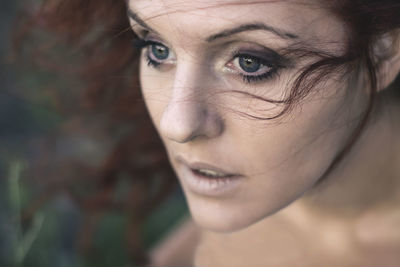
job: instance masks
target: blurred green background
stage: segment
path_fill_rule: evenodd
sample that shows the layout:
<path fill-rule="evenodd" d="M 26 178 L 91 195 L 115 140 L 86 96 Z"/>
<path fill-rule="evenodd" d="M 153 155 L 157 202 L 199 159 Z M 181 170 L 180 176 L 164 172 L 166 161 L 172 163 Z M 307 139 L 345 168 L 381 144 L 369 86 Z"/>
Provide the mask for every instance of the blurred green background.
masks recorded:
<path fill-rule="evenodd" d="M 110 211 L 102 216 L 94 231 L 92 253 L 83 255 L 77 242 L 82 226 L 83 211 L 62 192 L 53 196 L 35 211 L 30 222 L 26 224 L 21 217 L 25 209 L 42 195 L 43 189 L 39 181 L 35 180 L 34 184 L 26 179 L 28 167 L 34 165 L 37 159 L 43 152 L 38 144 L 54 133 L 65 118 L 56 112 L 43 90 L 44 86 L 54 81 L 52 75 L 33 70 L 10 62 L 10 34 L 13 30 L 18 1 L 3 1 L 0 11 L 0 173 L 0 266 L 9 267 L 62 267 L 66 266 L 121 267 L 134 266 L 129 257 L 124 237 L 128 215 L 122 212 Z M 146 248 L 151 248 L 173 228 L 188 216 L 188 210 L 181 189 L 177 190 L 153 212 L 145 224 L 141 232 Z M 67 137 L 66 144 L 59 144 L 59 154 L 79 154 L 80 150 L 72 151 Z M 78 140 L 79 148 L 88 147 L 93 151 L 96 144 L 86 139 Z"/>

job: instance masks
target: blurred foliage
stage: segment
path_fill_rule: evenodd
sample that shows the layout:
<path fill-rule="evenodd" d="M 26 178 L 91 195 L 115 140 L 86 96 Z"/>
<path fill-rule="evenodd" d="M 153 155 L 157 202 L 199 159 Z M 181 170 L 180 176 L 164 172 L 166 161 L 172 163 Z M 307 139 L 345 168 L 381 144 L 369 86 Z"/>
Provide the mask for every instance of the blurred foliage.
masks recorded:
<path fill-rule="evenodd" d="M 124 235 L 126 231 L 127 215 L 111 211 L 103 216 L 96 227 L 91 252 L 85 254 L 80 251 L 78 243 L 82 213 L 67 197 L 60 194 L 37 210 L 29 222 L 23 221 L 23 211 L 39 193 L 23 179 L 24 165 L 21 161 L 15 160 L 9 164 L 9 168 L 6 187 L 2 187 L 1 194 L 7 198 L 2 200 L 3 204 L 1 210 L 0 229 L 1 243 L 0 266 L 19 267 L 25 266 L 36 267 L 91 267 L 130 266 L 130 258 L 126 249 Z M 146 249 L 151 248 L 167 234 L 169 230 L 178 224 L 188 215 L 188 211 L 181 195 L 178 191 L 166 201 L 149 217 L 142 230 L 142 234 Z"/>
<path fill-rule="evenodd" d="M 10 260 L 10 264 L 16 267 L 22 266 L 27 254 L 28 254 L 31 249 L 34 242 L 37 238 L 42 228 L 44 220 L 44 216 L 39 212 L 34 215 L 32 224 L 27 229 L 23 229 L 21 217 L 21 210 L 23 206 L 26 206 L 28 193 L 27 188 L 20 185 L 20 180 L 22 168 L 23 167 L 21 162 L 16 161 L 11 164 L 8 177 L 9 200 L 9 204 L 11 212 L 11 217 L 12 223 L 10 224 L 13 228 L 10 232 L 12 255 Z"/>
<path fill-rule="evenodd" d="M 84 215 L 80 207 L 62 190 L 38 207 L 27 220 L 24 215 L 33 203 L 44 194 L 44 186 L 37 180 L 29 179 L 29 172 L 43 151 L 39 151 L 36 143 L 46 141 L 48 135 L 58 131 L 66 119 L 54 97 L 54 88 L 57 87 L 57 92 L 66 92 L 62 99 L 70 97 L 69 89 L 79 90 L 79 82 L 43 71 L 31 65 L 28 58 L 10 64 L 7 58 L 10 38 L 4 29 L 10 29 L 15 7 L 20 1 L 9 1 L 0 12 L 0 34 L 4 37 L 0 41 L 0 119 L 0 266 L 9 267 L 126 267 L 132 265 L 125 238 L 128 222 L 129 214 L 111 210 L 101 216 L 95 227 L 90 251 L 83 251 L 79 242 L 83 230 L 82 226 Z M 151 248 L 166 235 L 168 231 L 189 214 L 182 192 L 178 188 L 146 221 L 141 232 L 146 250 Z M 115 189 L 116 198 L 125 194 L 123 184 Z M 77 147 L 81 150 L 91 140 L 79 140 Z M 74 149 L 63 139 L 59 142 L 65 142 L 61 149 Z M 67 99 L 69 103 L 74 103 L 73 99 Z M 75 153 L 82 153 L 78 149 Z"/>

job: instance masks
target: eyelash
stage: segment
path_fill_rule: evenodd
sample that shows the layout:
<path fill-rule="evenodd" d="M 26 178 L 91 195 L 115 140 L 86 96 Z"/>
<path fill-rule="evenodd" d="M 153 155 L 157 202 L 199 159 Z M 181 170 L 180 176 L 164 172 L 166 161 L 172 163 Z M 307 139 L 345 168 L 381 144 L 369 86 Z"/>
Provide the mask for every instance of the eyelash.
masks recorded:
<path fill-rule="evenodd" d="M 272 79 L 277 75 L 279 70 L 282 66 L 272 64 L 270 63 L 274 60 L 268 61 L 256 56 L 237 51 L 233 53 L 233 60 L 241 58 L 250 58 L 258 61 L 262 65 L 270 68 L 270 70 L 264 73 L 257 75 L 247 75 L 242 73 L 238 73 L 242 78 L 243 82 L 248 84 L 260 82 L 264 80 L 267 80 Z"/>
<path fill-rule="evenodd" d="M 255 76 L 246 75 L 240 74 L 242 76 L 243 82 L 248 83 L 250 83 L 248 84 L 255 82 L 253 83 L 259 82 L 264 80 L 268 80 L 274 78 L 275 75 L 277 75 L 277 71 L 273 70 L 269 71 L 271 72 L 265 72 L 267 73 Z"/>
<path fill-rule="evenodd" d="M 133 40 L 133 46 L 137 49 L 141 50 L 147 48 L 152 45 L 159 45 L 164 46 L 163 44 L 158 42 L 142 39 L 137 39 Z M 151 67 L 157 68 L 160 67 L 161 63 L 154 60 L 149 57 L 148 53 L 147 52 L 146 57 L 147 65 Z"/>
<path fill-rule="evenodd" d="M 280 63 L 278 58 L 278 63 L 272 64 L 259 57 L 248 54 L 238 52 L 234 52 L 231 62 L 236 59 L 241 57 L 245 57 L 254 59 L 258 60 L 261 64 L 265 66 L 270 67 L 270 70 L 262 74 L 256 75 L 248 75 L 238 72 L 237 74 L 241 76 L 243 82 L 247 84 L 255 83 L 263 81 L 273 79 L 278 74 L 279 70 L 284 67 Z M 147 49 L 152 45 L 157 45 L 169 48 L 163 44 L 159 42 L 149 40 L 141 39 L 135 39 L 133 42 L 133 46 L 140 50 L 147 48 Z M 147 65 L 157 69 L 164 63 L 153 60 L 149 55 L 149 50 L 147 50 L 146 57 Z M 277 54 L 275 57 L 279 57 Z"/>
<path fill-rule="evenodd" d="M 154 60 L 152 60 L 147 54 L 146 58 L 147 62 L 147 65 L 151 67 L 157 68 L 162 64 Z"/>

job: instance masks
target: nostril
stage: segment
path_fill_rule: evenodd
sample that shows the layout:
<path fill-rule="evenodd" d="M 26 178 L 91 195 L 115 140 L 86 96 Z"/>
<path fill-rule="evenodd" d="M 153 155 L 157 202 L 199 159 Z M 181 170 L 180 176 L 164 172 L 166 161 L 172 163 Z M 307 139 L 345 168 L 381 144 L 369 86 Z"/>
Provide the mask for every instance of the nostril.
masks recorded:
<path fill-rule="evenodd" d="M 184 143 L 194 139 L 195 135 L 195 131 L 187 127 L 178 121 L 179 120 L 173 121 L 168 121 L 164 120 L 161 124 L 161 134 L 163 135 L 167 138 L 173 141 L 180 143 Z"/>

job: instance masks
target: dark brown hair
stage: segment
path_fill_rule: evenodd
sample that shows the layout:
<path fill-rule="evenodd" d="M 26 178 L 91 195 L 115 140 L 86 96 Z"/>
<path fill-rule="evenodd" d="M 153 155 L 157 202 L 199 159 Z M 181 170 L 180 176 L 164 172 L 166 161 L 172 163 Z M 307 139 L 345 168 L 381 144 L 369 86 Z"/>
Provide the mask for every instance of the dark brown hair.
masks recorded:
<path fill-rule="evenodd" d="M 38 9 L 21 15 L 24 19 L 15 34 L 16 47 L 30 57 L 41 66 L 61 74 L 81 81 L 80 86 L 71 89 L 67 94 L 80 96 L 69 101 L 61 101 L 58 108 L 71 116 L 80 117 L 88 114 L 93 115 L 101 121 L 101 129 L 117 141 L 99 168 L 89 170 L 82 168 L 84 176 L 93 178 L 89 181 L 96 186 L 94 192 L 88 196 L 78 196 L 70 189 L 71 194 L 90 214 L 117 206 L 132 213 L 132 229 L 138 229 L 138 226 L 149 213 L 171 190 L 176 183 L 173 173 L 156 132 L 151 124 L 140 94 L 138 76 L 138 52 L 130 43 L 136 37 L 131 30 L 127 16 L 126 1 L 120 0 L 45 0 Z M 317 84 L 325 80 L 333 71 L 363 68 L 367 70 L 370 83 L 370 101 L 364 117 L 343 151 L 338 154 L 327 173 L 333 168 L 348 151 L 357 139 L 367 121 L 373 107 L 375 95 L 377 91 L 377 69 L 380 65 L 374 54 L 374 45 L 383 35 L 392 33 L 400 28 L 400 0 L 328 0 L 319 2 L 348 25 L 348 36 L 347 49 L 344 54 L 337 56 L 298 48 L 296 52 L 304 56 L 311 55 L 319 59 L 303 69 L 295 79 L 287 98 L 278 103 L 284 105 L 283 112 L 274 117 L 278 117 L 292 110 L 295 104 L 308 95 Z M 112 195 L 113 188 L 121 177 L 128 177 L 132 180 L 132 193 L 130 199 L 118 206 L 113 202 Z M 138 233 L 132 230 L 130 239 L 131 251 L 135 259 L 141 258 L 141 248 L 137 240 Z M 62 187 L 70 188 L 78 179 L 65 180 Z M 65 92 L 56 94 L 57 99 L 65 97 Z"/>

